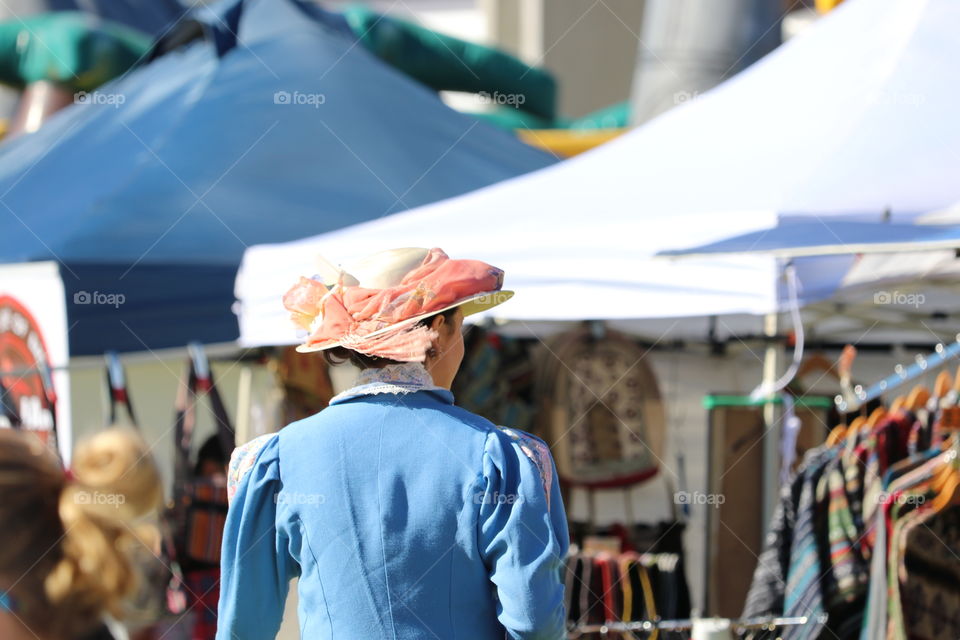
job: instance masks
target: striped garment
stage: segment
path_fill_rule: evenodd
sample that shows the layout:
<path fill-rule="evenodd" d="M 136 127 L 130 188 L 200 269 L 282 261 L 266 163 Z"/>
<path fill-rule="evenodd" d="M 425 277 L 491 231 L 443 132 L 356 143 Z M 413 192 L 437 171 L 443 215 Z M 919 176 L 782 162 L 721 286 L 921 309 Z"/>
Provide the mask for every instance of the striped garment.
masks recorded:
<path fill-rule="evenodd" d="M 818 503 L 828 503 L 827 517 L 830 564 L 824 578 L 824 597 L 827 611 L 831 612 L 861 601 L 865 597 L 869 576 L 869 569 L 861 549 L 862 528 L 857 526 L 848 497 L 842 458 L 836 458 L 829 463 L 818 485 Z"/>
<path fill-rule="evenodd" d="M 790 551 L 796 523 L 796 511 L 804 481 L 804 470 L 808 467 L 811 456 L 816 456 L 818 451 L 812 450 L 806 454 L 803 462 L 789 482 L 782 486 L 778 502 L 773 513 L 769 529 L 764 542 L 746 599 L 742 617 L 747 618 L 777 616 L 782 615 L 784 610 L 784 595 L 787 573 L 790 563 Z"/>
<path fill-rule="evenodd" d="M 923 517 L 925 509 L 914 509 L 913 505 L 918 504 L 920 500 L 897 500 L 891 509 L 892 529 L 889 546 L 887 578 L 888 582 L 888 608 L 887 631 L 886 636 L 888 640 L 907 640 L 900 590 L 900 582 L 898 574 L 898 562 L 902 552 L 902 542 L 904 531 L 909 529 Z M 932 497 L 933 494 L 925 494 L 921 491 L 905 491 L 902 496 L 921 496 Z"/>
<path fill-rule="evenodd" d="M 797 521 L 790 552 L 790 565 L 788 570 L 784 602 L 784 616 L 806 616 L 813 619 L 811 623 L 784 628 L 782 636 L 784 640 L 810 640 L 818 637 L 823 627 L 822 621 L 818 620 L 825 612 L 821 583 L 825 558 L 821 557 L 822 545 L 818 544 L 824 537 L 826 521 L 823 508 L 818 508 L 816 500 L 816 488 L 828 462 L 838 454 L 834 449 L 818 449 L 819 455 L 814 456 L 803 474 L 803 484 L 797 509 Z"/>
<path fill-rule="evenodd" d="M 857 526 L 847 491 L 848 485 L 844 471 L 844 459 L 842 456 L 829 462 L 818 484 L 818 504 L 824 505 L 827 510 L 827 537 L 829 558 L 822 581 L 824 603 L 828 617 L 827 628 L 821 636 L 841 640 L 858 638 L 861 627 L 869 579 L 869 567 L 861 549 L 862 528 Z"/>

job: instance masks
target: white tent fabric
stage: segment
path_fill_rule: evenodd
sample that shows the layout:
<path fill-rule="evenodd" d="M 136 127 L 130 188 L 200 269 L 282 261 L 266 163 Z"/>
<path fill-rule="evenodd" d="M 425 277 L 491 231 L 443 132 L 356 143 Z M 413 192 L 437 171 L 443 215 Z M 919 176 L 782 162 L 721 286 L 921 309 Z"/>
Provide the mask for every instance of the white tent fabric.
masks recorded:
<path fill-rule="evenodd" d="M 881 284 L 906 286 L 913 282 L 915 286 L 920 283 L 948 285 L 956 283 L 960 285 L 960 262 L 954 247 L 943 250 L 922 251 L 912 250 L 861 256 L 845 276 L 841 284 L 841 291 L 852 291 L 863 287 Z M 960 202 L 944 209 L 917 218 L 917 227 L 944 228 L 951 226 L 960 229 Z M 959 241 L 952 246 L 960 246 Z M 956 305 L 960 308 L 960 300 Z"/>
<path fill-rule="evenodd" d="M 281 245 L 251 247 L 246 253 L 237 282 L 242 342 L 248 345 L 289 343 L 295 339 L 278 299 L 299 274 L 313 274 L 316 254 L 343 264 L 371 252 L 398 246 L 441 246 L 452 255 L 484 259 L 506 270 L 507 286 L 521 293 L 495 313 L 519 322 L 592 318 L 634 319 L 765 313 L 777 309 L 777 263 L 764 256 L 669 262 L 651 258 L 658 251 L 696 245 L 772 226 L 794 216 L 837 217 L 877 221 L 887 212 L 900 223 L 960 199 L 960 128 L 955 126 L 955 106 L 960 100 L 960 86 L 949 82 L 960 47 L 960 4 L 949 0 L 849 0 L 814 26 L 736 77 L 612 142 L 566 162 L 459 197 L 317 237 Z M 850 262 L 830 257 L 829 270 L 815 260 L 803 262 L 800 273 L 806 299 L 831 295 Z M 702 338 L 703 321 L 688 324 Z"/>

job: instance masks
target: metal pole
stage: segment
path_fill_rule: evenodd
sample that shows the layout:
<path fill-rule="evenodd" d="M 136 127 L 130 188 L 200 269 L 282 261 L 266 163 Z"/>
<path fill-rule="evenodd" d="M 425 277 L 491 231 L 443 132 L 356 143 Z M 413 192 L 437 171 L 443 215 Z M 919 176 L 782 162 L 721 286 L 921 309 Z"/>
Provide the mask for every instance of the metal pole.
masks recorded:
<path fill-rule="evenodd" d="M 781 434 L 778 405 L 768 401 L 763 407 L 764 430 L 763 449 L 763 483 L 761 491 L 762 501 L 762 525 L 761 538 L 765 534 L 779 495 L 779 485 Z M 782 347 L 776 340 L 778 332 L 778 313 L 770 313 L 764 317 L 764 333 L 767 339 L 763 370 L 763 388 L 772 389 L 777 380 Z"/>
<path fill-rule="evenodd" d="M 238 394 L 236 420 L 235 421 L 236 427 L 235 431 L 236 443 L 238 446 L 251 440 L 254 435 L 251 431 L 251 415 L 253 380 L 253 372 L 251 366 L 246 364 L 241 367 L 238 385 Z"/>

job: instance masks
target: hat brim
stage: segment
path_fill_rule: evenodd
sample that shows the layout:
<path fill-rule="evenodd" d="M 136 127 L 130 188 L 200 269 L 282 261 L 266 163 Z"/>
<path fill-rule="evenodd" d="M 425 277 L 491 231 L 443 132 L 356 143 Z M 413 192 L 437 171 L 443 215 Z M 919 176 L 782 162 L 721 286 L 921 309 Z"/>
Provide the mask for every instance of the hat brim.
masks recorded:
<path fill-rule="evenodd" d="M 441 309 L 422 314 L 388 326 L 370 334 L 370 338 L 393 329 L 399 325 L 415 324 L 421 320 L 447 311 L 460 306 L 464 317 L 488 310 L 499 305 L 513 297 L 514 292 L 506 290 L 479 293 L 460 300 Z M 328 341 L 328 342 L 311 345 L 303 344 L 296 347 L 296 351 L 303 353 L 323 351 L 340 346 L 340 341 Z"/>

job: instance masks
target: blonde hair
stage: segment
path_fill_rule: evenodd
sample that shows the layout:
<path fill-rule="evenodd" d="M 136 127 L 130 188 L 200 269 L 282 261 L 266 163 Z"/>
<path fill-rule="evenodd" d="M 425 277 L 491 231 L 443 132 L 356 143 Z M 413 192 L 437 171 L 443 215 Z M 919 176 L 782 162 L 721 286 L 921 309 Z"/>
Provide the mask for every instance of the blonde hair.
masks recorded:
<path fill-rule="evenodd" d="M 16 604 L 15 613 L 36 634 L 64 638 L 92 630 L 107 613 L 121 618 L 123 601 L 135 592 L 139 581 L 131 556 L 144 546 L 156 547 L 156 527 L 142 520 L 157 511 L 163 499 L 159 473 L 142 438 L 133 430 L 116 428 L 103 431 L 77 447 L 70 474 L 65 473 L 51 450 L 32 434 L 0 429 L 0 520 L 5 524 L 0 535 L 0 576 Z"/>

